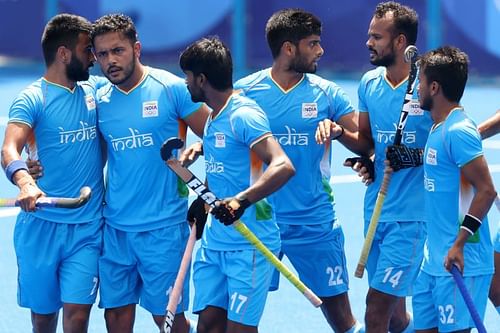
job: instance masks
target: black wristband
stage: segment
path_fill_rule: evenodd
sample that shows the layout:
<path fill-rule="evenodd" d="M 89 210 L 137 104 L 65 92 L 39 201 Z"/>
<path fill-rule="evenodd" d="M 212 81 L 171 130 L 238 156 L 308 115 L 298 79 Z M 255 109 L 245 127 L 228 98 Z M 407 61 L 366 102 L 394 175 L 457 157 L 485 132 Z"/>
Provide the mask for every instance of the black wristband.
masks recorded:
<path fill-rule="evenodd" d="M 461 229 L 463 229 L 470 233 L 472 235 L 478 230 L 482 223 L 481 220 L 474 216 L 470 214 L 466 214 L 463 221 L 461 225 Z"/>
<path fill-rule="evenodd" d="M 345 131 L 344 127 L 343 126 L 338 124 L 338 125 L 341 129 L 341 133 L 339 135 L 332 139 L 332 140 L 336 140 L 343 136 Z"/>

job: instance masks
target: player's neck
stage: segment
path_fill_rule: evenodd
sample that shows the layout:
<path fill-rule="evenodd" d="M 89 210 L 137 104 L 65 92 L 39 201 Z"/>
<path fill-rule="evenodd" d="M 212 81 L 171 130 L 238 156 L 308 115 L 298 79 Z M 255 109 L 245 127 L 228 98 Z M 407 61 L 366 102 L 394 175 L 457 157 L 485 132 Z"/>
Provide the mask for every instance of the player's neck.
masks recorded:
<path fill-rule="evenodd" d="M 134 72 L 132 74 L 127 80 L 117 85 L 122 91 L 128 92 L 137 86 L 143 79 L 146 74 L 146 69 L 144 65 L 143 65 L 138 61 L 137 61 Z"/>
<path fill-rule="evenodd" d="M 212 92 L 208 93 L 206 91 L 206 98 L 207 96 L 205 103 L 213 110 L 212 113 L 212 118 L 215 118 L 226 105 L 227 105 L 228 101 L 234 93 L 233 89 L 229 89 L 222 91 L 223 92 L 213 90 Z"/>
<path fill-rule="evenodd" d="M 437 100 L 435 99 L 433 103 L 435 103 L 434 104 L 431 111 L 432 113 L 432 118 L 434 122 L 435 126 L 441 123 L 446 120 L 446 119 L 453 110 L 457 108 L 461 108 L 460 104 L 446 100 Z"/>
<path fill-rule="evenodd" d="M 409 64 L 395 60 L 398 61 L 394 64 L 390 66 L 386 67 L 386 77 L 389 82 L 394 86 L 397 86 L 402 82 L 409 76 L 410 66 Z"/>
<path fill-rule="evenodd" d="M 65 69 L 59 69 L 52 66 L 48 68 L 47 69 L 43 77 L 48 81 L 55 84 L 65 87 L 71 90 L 75 87 L 76 83 L 75 81 L 69 79 L 66 74 Z"/>
<path fill-rule="evenodd" d="M 290 70 L 289 66 L 283 66 L 276 62 L 275 62 L 271 69 L 271 77 L 285 92 L 294 86 L 301 80 L 304 75 L 303 73 L 299 73 L 293 70 Z"/>

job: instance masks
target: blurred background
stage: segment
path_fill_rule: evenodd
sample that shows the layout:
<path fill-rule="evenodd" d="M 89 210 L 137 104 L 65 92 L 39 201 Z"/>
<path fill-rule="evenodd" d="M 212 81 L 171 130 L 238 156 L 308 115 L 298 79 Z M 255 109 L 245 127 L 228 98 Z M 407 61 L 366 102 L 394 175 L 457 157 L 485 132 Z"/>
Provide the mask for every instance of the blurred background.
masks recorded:
<path fill-rule="evenodd" d="M 201 37 L 216 34 L 230 46 L 235 62 L 235 80 L 247 73 L 270 65 L 272 59 L 265 40 L 265 23 L 274 11 L 287 7 L 301 7 L 318 15 L 323 21 L 322 44 L 326 52 L 320 63 L 320 70 L 357 77 L 370 67 L 365 44 L 369 22 L 378 0 L 264 0 L 190 0 L 176 1 L 154 0 L 88 0 L 84 1 L 66 0 L 0 0 L 0 66 L 19 64 L 26 68 L 26 61 L 36 64 L 41 62 L 40 37 L 47 19 L 58 13 L 67 12 L 82 15 L 92 21 L 104 14 L 120 12 L 131 16 L 135 21 L 143 47 L 143 57 L 144 63 L 168 68 L 177 73 L 177 60 L 180 53 L 188 44 Z M 469 54 L 471 61 L 471 74 L 476 78 L 500 77 L 500 0 L 407 0 L 399 1 L 416 9 L 420 18 L 419 36 L 417 46 L 421 52 L 446 43 L 457 46 Z"/>

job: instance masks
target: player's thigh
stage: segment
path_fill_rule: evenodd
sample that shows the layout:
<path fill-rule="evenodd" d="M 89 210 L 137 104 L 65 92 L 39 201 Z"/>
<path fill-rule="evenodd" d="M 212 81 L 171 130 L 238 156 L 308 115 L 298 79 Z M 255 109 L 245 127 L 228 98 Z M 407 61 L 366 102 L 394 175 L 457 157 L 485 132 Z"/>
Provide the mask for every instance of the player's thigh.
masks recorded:
<path fill-rule="evenodd" d="M 61 247 L 64 246 L 64 240 L 59 239 L 58 227 L 58 223 L 49 222 L 32 216 L 32 215 L 21 212 L 18 216 L 14 232 L 14 246 L 17 258 L 18 272 L 18 302 L 20 306 L 29 308 L 34 312 L 38 314 L 49 314 L 58 311 L 62 305 L 58 272 L 59 263 L 61 259 L 60 254 Z"/>
<path fill-rule="evenodd" d="M 412 303 L 414 322 L 414 326 L 416 330 L 425 330 L 439 327 L 438 326 L 438 315 L 437 317 L 433 291 L 436 285 L 435 277 L 432 276 L 420 270 L 414 284 L 414 290 L 412 299 Z"/>
<path fill-rule="evenodd" d="M 227 277 L 228 285 L 228 295 L 229 297 L 227 306 L 228 320 L 248 326 L 257 326 L 261 318 L 265 305 L 273 271 L 273 267 L 261 253 L 253 249 L 247 250 L 225 252 L 225 260 L 224 271 Z"/>
<path fill-rule="evenodd" d="M 61 298 L 64 303 L 83 304 L 94 304 L 97 295 L 98 281 L 98 262 L 102 249 L 102 220 L 96 220 L 91 222 L 72 225 L 67 225 L 65 232 L 66 245 L 63 257 L 60 264 L 59 271 L 61 290 Z"/>
<path fill-rule="evenodd" d="M 344 249 L 344 236 L 341 228 L 334 226 L 331 222 L 326 224 L 299 226 L 294 226 L 282 239 L 282 251 L 289 259 L 297 271 L 301 280 L 314 292 L 321 297 L 327 297 L 339 295 L 347 291 L 349 282 Z"/>
<path fill-rule="evenodd" d="M 424 222 L 392 222 L 390 223 L 383 223 L 380 225 L 383 231 L 383 235 L 379 239 L 377 243 L 378 247 L 378 257 L 375 263 L 371 261 L 370 266 L 371 268 L 369 282 L 370 287 L 385 293 L 399 297 L 411 295 L 414 281 L 419 270 L 423 255 L 423 248 L 425 240 L 425 229 Z"/>
<path fill-rule="evenodd" d="M 208 325 L 212 317 L 218 317 L 209 315 L 203 316 L 200 313 L 210 306 L 227 310 L 228 298 L 228 290 L 227 277 L 222 269 L 223 251 L 215 251 L 201 247 L 197 250 L 193 266 L 193 283 L 195 292 L 194 296 L 193 313 L 199 314 L 209 322 L 204 323 Z"/>
<path fill-rule="evenodd" d="M 99 275 L 100 283 L 99 292 L 100 298 L 99 307 L 108 309 L 120 307 L 131 304 L 137 304 L 139 299 L 141 284 L 138 274 L 137 267 L 137 262 L 131 241 L 129 233 L 124 231 L 113 228 L 109 225 L 105 224 L 103 230 L 103 247 L 101 256 L 99 259 Z"/>
<path fill-rule="evenodd" d="M 174 225 L 146 232 L 138 233 L 134 235 L 134 240 L 138 271 L 143 283 L 140 298 L 140 305 L 156 316 L 164 314 L 168 299 L 175 282 L 189 234 L 189 227 L 187 223 L 181 223 Z M 176 313 L 184 312 L 188 309 L 189 303 L 189 290 L 190 270 L 188 270 L 185 277 L 183 289 Z"/>

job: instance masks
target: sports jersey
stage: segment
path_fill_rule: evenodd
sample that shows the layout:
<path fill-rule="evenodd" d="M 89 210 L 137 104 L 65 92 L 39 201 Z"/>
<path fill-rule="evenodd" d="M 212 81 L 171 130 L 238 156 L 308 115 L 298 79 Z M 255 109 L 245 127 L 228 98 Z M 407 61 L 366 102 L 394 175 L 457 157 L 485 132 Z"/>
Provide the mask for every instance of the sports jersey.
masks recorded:
<path fill-rule="evenodd" d="M 209 187 L 218 198 L 232 197 L 249 187 L 252 179 L 252 159 L 251 148 L 262 139 L 271 135 L 268 121 L 263 111 L 254 101 L 237 94 L 233 94 L 214 119 L 210 116 L 204 128 L 203 145 L 205 161 L 205 169 Z M 208 221 L 205 227 L 202 246 L 215 250 L 230 250 L 250 249 L 254 247 L 232 227 L 226 226 L 214 218 Z M 245 211 L 241 219 L 260 240 L 271 249 L 278 249 L 280 244 L 277 225 L 271 220 L 257 222 L 255 205 L 251 205 Z"/>
<path fill-rule="evenodd" d="M 269 120 L 273 134 L 294 165 L 296 173 L 282 188 L 268 197 L 276 215 L 276 221 L 281 224 L 320 224 L 335 220 L 334 201 L 333 193 L 329 183 L 331 154 L 330 142 L 324 145 L 317 144 L 314 137 L 318 122 L 326 118 L 336 121 L 354 110 L 347 96 L 341 88 L 334 83 L 323 79 L 313 74 L 304 74 L 303 78 L 293 87 L 285 92 L 273 79 L 269 68 L 250 75 L 238 81 L 235 85 L 236 89 L 242 89 L 245 95 L 254 100 L 262 107 Z"/>
<path fill-rule="evenodd" d="M 192 102 L 184 80 L 168 72 L 162 70 L 146 67 L 144 76 L 136 86 L 127 92 L 110 83 L 98 91 L 98 127 L 106 143 L 108 156 L 108 164 L 106 181 L 107 187 L 105 199 L 104 216 L 107 223 L 119 230 L 135 232 L 152 230 L 184 222 L 186 218 L 188 192 L 186 187 L 164 163 L 160 157 L 160 148 L 164 140 L 173 137 L 186 138 L 186 127 L 181 120 L 189 116 L 200 108 L 201 104 Z"/>
<path fill-rule="evenodd" d="M 473 187 L 463 179 L 461 181 L 461 168 L 468 163 L 483 154 L 481 139 L 475 125 L 467 116 L 461 108 L 455 108 L 448 116 L 445 121 L 436 125 L 431 131 L 425 149 L 424 159 L 426 208 L 428 212 L 429 219 L 427 225 L 427 239 L 425 247 L 422 270 L 431 275 L 440 276 L 449 274 L 445 269 L 443 263 L 444 258 L 456 239 L 462 221 L 470 206 L 473 196 Z M 470 237 L 464 248 L 464 276 L 480 275 L 493 273 L 493 253 L 487 217 L 485 216 L 477 233 Z"/>
<path fill-rule="evenodd" d="M 371 132 L 375 148 L 375 179 L 366 189 L 364 204 L 364 216 L 366 223 L 370 220 L 378 193 L 383 179 L 385 164 L 384 165 L 386 147 L 394 143 L 394 139 L 409 79 L 405 80 L 395 87 L 386 79 L 386 67 L 378 67 L 364 74 L 360 82 L 358 90 L 359 106 L 359 112 L 367 112 L 369 116 Z M 425 221 L 425 213 L 423 208 L 424 192 L 422 184 L 423 174 L 423 167 L 416 167 L 399 170 L 393 173 L 385 199 L 379 222 Z M 429 113 L 421 109 L 415 93 L 403 133 L 401 144 L 414 148 L 424 148 L 428 133 L 432 124 L 432 120 Z"/>
<path fill-rule="evenodd" d="M 44 176 L 37 180 L 37 186 L 49 197 L 78 197 L 83 186 L 89 186 L 92 192 L 89 202 L 77 209 L 65 209 L 45 207 L 34 212 L 20 214 L 32 214 L 38 218 L 57 223 L 80 223 L 92 221 L 101 218 L 104 189 L 103 184 L 103 164 L 99 138 L 96 126 L 96 103 L 94 82 L 90 81 L 77 83 L 72 89 L 50 82 L 44 78 L 40 78 L 28 87 L 14 100 L 9 113 L 9 123 L 22 123 L 32 128 L 32 135 L 28 138 L 27 149 L 31 158 L 39 160 L 44 169 Z"/>

